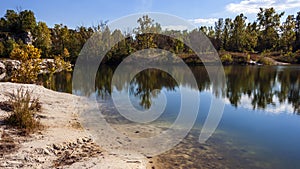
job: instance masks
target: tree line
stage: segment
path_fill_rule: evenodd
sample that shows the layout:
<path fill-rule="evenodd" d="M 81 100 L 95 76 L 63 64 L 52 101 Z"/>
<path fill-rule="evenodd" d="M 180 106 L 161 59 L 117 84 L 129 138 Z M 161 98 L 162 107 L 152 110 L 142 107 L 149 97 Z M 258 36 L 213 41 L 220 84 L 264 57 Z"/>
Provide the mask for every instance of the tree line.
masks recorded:
<path fill-rule="evenodd" d="M 225 19 L 221 18 L 216 22 L 214 27 L 208 27 L 204 26 L 200 28 L 213 42 L 217 50 L 222 50 L 238 52 L 258 52 L 260 53 L 266 51 L 270 52 L 275 51 L 290 52 L 294 52 L 300 49 L 300 12 L 298 12 L 296 16 L 292 15 L 287 16 L 283 23 L 280 22 L 284 15 L 284 12 L 280 13 L 277 13 L 274 8 L 268 8 L 266 9 L 260 8 L 260 10 L 255 21 L 247 23 L 247 17 L 243 14 L 238 15 L 234 19 L 228 18 Z"/>
<path fill-rule="evenodd" d="M 281 23 L 284 13 L 277 13 L 274 8 L 269 8 L 265 9 L 261 8 L 255 21 L 247 23 L 247 17 L 243 14 L 237 15 L 234 19 L 228 18 L 225 19 L 221 18 L 215 23 L 215 26 L 202 26 L 192 31 L 162 30 L 161 25 L 146 15 L 138 20 L 139 26 L 130 32 L 125 33 L 118 30 L 110 30 L 106 25 L 106 21 L 94 26 L 88 27 L 80 26 L 75 29 L 71 29 L 62 24 L 55 24 L 53 28 L 49 28 L 45 22 L 37 22 L 34 13 L 29 10 L 19 11 L 7 10 L 5 15 L 0 19 L 0 57 L 9 57 L 14 48 L 18 45 L 32 45 L 40 50 L 42 58 L 53 58 L 60 55 L 64 60 L 73 62 L 74 63 L 86 41 L 96 32 L 101 33 L 102 43 L 109 43 L 114 40 L 122 40 L 109 51 L 106 56 L 105 62 L 113 63 L 118 62 L 132 53 L 141 49 L 150 48 L 158 48 L 167 50 L 177 54 L 182 57 L 194 55 L 193 51 L 181 41 L 165 36 L 157 35 L 162 33 L 166 35 L 172 34 L 178 35 L 183 39 L 188 40 L 192 38 L 194 33 L 203 32 L 211 41 L 215 48 L 219 51 L 246 53 L 255 53 L 263 55 L 273 52 L 282 57 L 286 57 L 288 61 L 300 62 L 300 11 L 296 16 L 292 15 L 288 15 L 283 23 Z M 148 31 L 155 33 L 142 34 Z"/>

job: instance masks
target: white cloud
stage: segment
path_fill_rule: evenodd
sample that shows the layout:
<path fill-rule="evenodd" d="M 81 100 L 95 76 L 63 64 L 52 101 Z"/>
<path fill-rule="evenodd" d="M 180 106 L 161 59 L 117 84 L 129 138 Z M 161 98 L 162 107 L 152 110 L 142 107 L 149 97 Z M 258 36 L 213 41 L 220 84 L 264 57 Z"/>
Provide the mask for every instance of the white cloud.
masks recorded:
<path fill-rule="evenodd" d="M 192 19 L 188 20 L 195 24 L 211 25 L 212 25 L 219 20 L 217 19 L 219 18 L 205 18 L 207 19 L 203 18 L 199 18 L 195 19 Z"/>
<path fill-rule="evenodd" d="M 255 14 L 259 12 L 259 8 L 268 8 L 273 7 L 277 10 L 283 11 L 286 10 L 290 9 L 299 8 L 300 6 L 300 0 L 243 0 L 238 3 L 231 3 L 226 6 L 226 10 L 230 12 L 237 13 L 242 13 Z"/>
<path fill-rule="evenodd" d="M 162 26 L 162 29 L 165 30 L 180 30 L 178 31 L 188 30 L 188 26 L 184 25 L 165 25 L 167 26 Z"/>

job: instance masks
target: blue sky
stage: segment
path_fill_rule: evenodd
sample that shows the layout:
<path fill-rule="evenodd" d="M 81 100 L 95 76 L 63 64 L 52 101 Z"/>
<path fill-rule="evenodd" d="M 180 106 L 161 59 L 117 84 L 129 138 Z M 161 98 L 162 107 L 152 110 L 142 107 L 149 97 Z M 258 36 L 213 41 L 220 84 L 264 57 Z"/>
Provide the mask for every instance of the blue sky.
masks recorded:
<path fill-rule="evenodd" d="M 197 25 L 213 25 L 217 18 L 224 18 L 229 17 L 233 18 L 240 13 L 245 13 L 250 22 L 254 20 L 259 7 L 274 7 L 279 11 L 286 11 L 286 14 L 296 14 L 300 9 L 300 0 L 221 0 L 158 0 L 90 0 L 86 1 L 80 0 L 46 0 L 42 1 L 32 0 L 1 0 L 0 5 L 0 14 L 2 17 L 7 9 L 17 9 L 17 8 L 33 10 L 36 16 L 38 21 L 44 21 L 51 27 L 56 23 L 62 23 L 72 28 L 83 25 L 84 26 L 88 26 L 95 25 L 101 21 L 107 20 L 111 21 L 130 14 L 145 12 L 161 12 L 175 15 L 188 20 Z"/>

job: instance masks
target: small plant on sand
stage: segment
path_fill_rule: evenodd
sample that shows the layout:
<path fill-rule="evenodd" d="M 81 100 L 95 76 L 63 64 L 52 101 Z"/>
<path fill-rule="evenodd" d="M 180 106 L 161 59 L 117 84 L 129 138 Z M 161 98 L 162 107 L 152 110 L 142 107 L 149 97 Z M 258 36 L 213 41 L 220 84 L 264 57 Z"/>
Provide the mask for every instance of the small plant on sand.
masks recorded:
<path fill-rule="evenodd" d="M 39 121 L 35 118 L 35 114 L 41 109 L 41 105 L 38 98 L 34 98 L 33 99 L 32 94 L 29 90 L 25 90 L 22 88 L 18 88 L 17 91 L 9 95 L 10 99 L 9 101 L 11 104 L 13 109 L 11 115 L 5 120 L 8 124 L 24 130 L 25 133 L 28 134 L 37 130 L 41 128 L 41 125 Z"/>

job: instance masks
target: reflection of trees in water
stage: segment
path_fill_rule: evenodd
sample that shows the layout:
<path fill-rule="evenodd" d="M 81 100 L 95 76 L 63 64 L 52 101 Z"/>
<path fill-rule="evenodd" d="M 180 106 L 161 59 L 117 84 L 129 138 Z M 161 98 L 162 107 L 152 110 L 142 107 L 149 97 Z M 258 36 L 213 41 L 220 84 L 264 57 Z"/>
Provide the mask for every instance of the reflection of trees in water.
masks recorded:
<path fill-rule="evenodd" d="M 148 69 L 143 71 L 136 75 L 134 79 L 130 82 L 130 86 L 129 90 L 130 94 L 134 95 L 135 97 L 139 97 L 141 101 L 140 100 L 140 105 L 147 109 L 149 109 L 151 106 L 152 101 L 152 97 L 157 97 L 157 96 L 163 88 L 166 88 L 167 90 L 174 91 L 176 86 L 178 86 L 175 80 L 168 74 L 162 71 L 161 71 L 154 69 Z"/>
<path fill-rule="evenodd" d="M 233 66 L 231 67 L 225 67 L 225 71 L 227 82 L 226 97 L 230 100 L 231 104 L 237 107 L 239 105 L 242 95 L 248 95 L 249 99 L 250 97 L 253 109 L 259 108 L 264 109 L 269 105 L 275 105 L 275 98 L 278 99 L 280 104 L 285 104 L 286 101 L 294 107 L 294 111 L 298 113 L 300 112 L 299 106 L 300 96 L 300 78 L 299 69 L 292 67 L 283 67 L 281 71 L 279 67 L 248 67 Z"/>
<path fill-rule="evenodd" d="M 279 100 L 283 103 L 286 99 L 288 102 L 288 103 L 292 104 L 295 110 L 299 115 L 300 113 L 300 76 L 299 69 L 290 69 L 288 70 L 282 71 L 278 73 L 278 80 L 281 85 L 281 89 L 278 95 Z"/>
<path fill-rule="evenodd" d="M 43 74 L 39 75 L 38 79 L 39 83 L 42 83 L 45 87 L 55 91 L 58 91 L 63 92 L 72 93 L 72 73 L 67 71 L 62 71 L 62 72 L 55 74 Z"/>
<path fill-rule="evenodd" d="M 264 109 L 269 105 L 274 105 L 278 99 L 280 104 L 284 104 L 288 103 L 292 105 L 296 113 L 300 114 L 300 109 L 299 105 L 300 99 L 300 70 L 296 66 L 282 67 L 267 67 L 245 66 L 229 66 L 224 68 L 226 79 L 226 83 L 227 87 L 222 90 L 222 94 L 224 98 L 228 98 L 231 104 L 237 107 L 240 106 L 242 97 L 246 95 L 250 98 L 253 109 Z M 180 85 L 196 89 L 197 87 L 188 83 L 190 80 L 189 72 L 185 71 L 182 67 L 176 67 L 176 66 L 169 69 L 175 77 L 181 81 L 179 85 L 168 73 L 153 69 L 143 71 L 136 75 L 134 79 L 127 81 L 131 74 L 122 74 L 122 76 L 116 78 L 118 83 L 114 86 L 116 90 L 121 91 L 125 89 L 129 89 L 130 93 L 140 99 L 140 104 L 145 108 L 149 108 L 151 105 L 151 99 L 159 94 L 159 91 L 164 88 L 168 90 L 174 90 Z M 115 69 L 107 66 L 101 66 L 97 74 L 95 85 L 98 96 L 105 98 L 110 97 L 112 91 L 111 86 L 111 81 Z M 53 76 L 53 80 L 48 84 L 48 88 L 60 91 L 71 92 L 72 85 L 71 82 L 71 73 L 62 72 Z M 209 79 L 205 67 L 201 66 L 190 67 L 197 81 L 199 91 L 210 90 L 212 84 Z M 85 91 L 85 88 L 78 88 L 87 96 L 92 94 L 95 88 L 91 88 Z M 134 70 L 135 68 L 131 66 L 126 70 Z M 212 88 L 214 94 L 217 95 L 216 89 Z M 85 83 L 85 79 L 82 79 L 82 83 Z"/>

